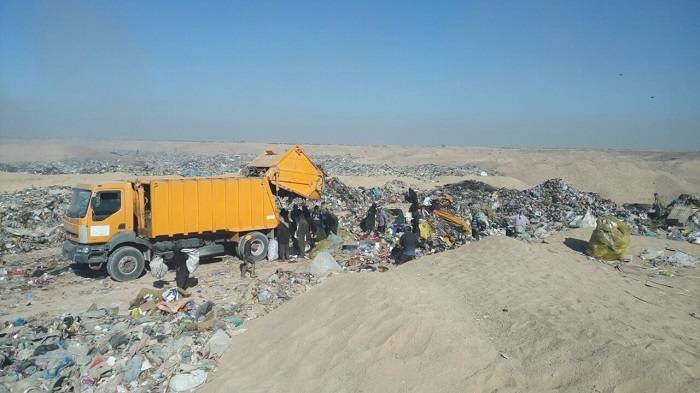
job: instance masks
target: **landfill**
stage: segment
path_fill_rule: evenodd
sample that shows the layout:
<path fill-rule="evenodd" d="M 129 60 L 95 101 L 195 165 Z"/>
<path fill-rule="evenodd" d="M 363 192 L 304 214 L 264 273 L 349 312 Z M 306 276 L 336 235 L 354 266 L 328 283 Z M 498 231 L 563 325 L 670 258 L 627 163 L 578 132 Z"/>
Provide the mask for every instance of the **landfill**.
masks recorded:
<path fill-rule="evenodd" d="M 350 187 L 334 176 L 327 176 L 321 203 L 338 216 L 339 231 L 316 243 L 309 254 L 313 259 L 302 272 L 279 269 L 265 278 L 241 281 L 220 297 L 206 299 L 171 288 L 141 290 L 123 312 L 94 305 L 82 313 L 54 316 L 44 315 L 14 319 L 0 331 L 0 391 L 167 392 L 191 391 L 204 383 L 221 355 L 229 346 L 235 346 L 235 336 L 245 333 L 245 322 L 266 314 L 312 287 L 329 275 L 344 272 L 383 272 L 393 268 L 391 253 L 410 218 L 407 212 L 409 185 L 396 179 L 380 187 Z M 424 239 L 415 256 L 444 251 L 476 239 L 468 229 L 480 231 L 483 236 L 513 236 L 525 241 L 540 241 L 554 233 L 574 227 L 591 227 L 598 217 L 613 216 L 625 223 L 631 233 L 700 243 L 700 205 L 698 197 L 679 196 L 666 217 L 650 217 L 647 206 L 638 204 L 618 205 L 594 193 L 581 191 L 559 179 L 552 179 L 526 190 L 499 189 L 478 181 L 469 180 L 428 190 L 415 190 L 421 200 L 428 196 L 444 214 L 428 214 L 420 223 L 420 237 Z M 71 196 L 69 187 L 45 187 L 0 194 L 0 255 L 15 254 L 46 248 L 57 248 L 62 241 L 61 218 Z M 244 155 L 201 156 L 177 153 L 114 152 L 109 160 L 92 160 L 1 164 L 1 170 L 46 174 L 124 172 L 140 175 L 214 175 L 239 171 L 252 156 Z M 17 265 L 3 263 L 0 267 L 0 288 L 2 295 L 18 304 L 31 304 L 32 292 L 51 285 L 59 275 L 74 274 L 59 256 L 35 257 L 33 263 Z M 432 179 L 442 175 L 493 174 L 474 166 L 391 166 L 359 163 L 351 157 L 321 157 L 314 159 L 329 175 L 386 175 Z M 694 267 L 698 260 L 679 251 L 668 255 L 651 250 L 642 258 L 653 266 Z M 385 233 L 367 233 L 359 226 L 372 202 L 384 206 L 389 218 Z M 513 216 L 520 214 L 529 217 L 529 226 L 521 233 L 513 233 Z M 161 279 L 169 268 L 159 260 L 151 265 L 153 278 Z M 443 219 L 451 214 L 464 220 L 461 226 Z M 303 200 L 284 200 L 281 208 Z M 473 219 L 480 228 L 469 228 Z"/>

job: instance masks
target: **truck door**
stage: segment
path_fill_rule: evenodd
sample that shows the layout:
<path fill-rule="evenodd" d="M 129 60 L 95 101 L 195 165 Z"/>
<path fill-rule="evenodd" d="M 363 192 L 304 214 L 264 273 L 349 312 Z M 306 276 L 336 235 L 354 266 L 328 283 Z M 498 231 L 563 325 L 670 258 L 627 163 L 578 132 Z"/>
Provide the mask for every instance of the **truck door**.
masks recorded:
<path fill-rule="evenodd" d="M 91 198 L 91 208 L 92 212 L 91 221 L 88 229 L 88 233 L 91 243 L 99 243 L 106 242 L 118 231 L 126 229 L 126 218 L 125 209 L 123 206 L 124 196 L 121 190 L 100 190 Z"/>

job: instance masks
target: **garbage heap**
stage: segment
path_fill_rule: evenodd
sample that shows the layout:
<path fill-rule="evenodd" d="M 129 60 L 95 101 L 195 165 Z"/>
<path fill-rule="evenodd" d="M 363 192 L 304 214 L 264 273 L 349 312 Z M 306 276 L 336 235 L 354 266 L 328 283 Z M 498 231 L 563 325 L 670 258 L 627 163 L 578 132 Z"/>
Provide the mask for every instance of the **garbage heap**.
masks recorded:
<path fill-rule="evenodd" d="M 529 218 L 530 224 L 520 238 L 526 239 L 540 239 L 573 226 L 595 226 L 595 217 L 621 211 L 616 204 L 593 193 L 580 191 L 558 179 L 552 179 L 527 190 L 498 189 L 481 182 L 470 180 L 448 185 L 425 192 L 418 191 L 420 201 L 427 195 L 443 210 L 469 222 L 474 214 L 483 227 L 481 232 L 486 235 L 505 235 L 513 223 L 513 217 L 522 212 Z M 340 216 L 340 227 L 345 231 L 342 237 L 355 239 L 335 249 L 334 256 L 350 270 L 380 270 L 389 260 L 391 250 L 401 234 L 405 223 L 404 211 L 408 205 L 405 197 L 409 186 L 399 181 L 389 182 L 382 187 L 366 188 L 351 188 L 335 178 L 329 178 L 326 183 L 323 202 Z M 451 223 L 432 214 L 427 217 L 419 229 L 422 246 L 417 252 L 418 256 L 442 251 L 453 248 L 471 239 L 471 233 L 462 226 Z M 386 232 L 378 235 L 365 235 L 358 225 L 373 202 L 384 206 L 389 218 L 389 224 Z M 386 207 L 401 203 L 398 209 Z"/>
<path fill-rule="evenodd" d="M 409 177 L 422 180 L 431 180 L 441 176 L 459 176 L 476 175 L 483 176 L 494 175 L 497 173 L 486 171 L 474 165 L 469 165 L 445 166 L 433 164 L 428 164 L 409 166 L 394 166 L 387 164 L 372 164 L 359 162 L 351 156 L 337 156 L 315 155 L 312 158 L 316 164 L 323 168 L 325 172 L 334 176 L 340 176 L 344 175 L 355 176 L 384 176 Z"/>
<path fill-rule="evenodd" d="M 70 187 L 48 187 L 46 188 L 30 188 L 20 191 L 8 193 L 0 193 L 0 254 L 26 252 L 34 249 L 59 245 L 63 241 L 62 216 L 70 201 Z"/>
<path fill-rule="evenodd" d="M 99 308 L 94 305 L 84 312 L 77 314 L 66 314 L 56 318 L 41 316 L 35 318 L 17 319 L 6 325 L 0 336 L 0 392 L 50 391 L 99 392 L 178 392 L 189 391 L 204 383 L 220 357 L 234 341 L 234 336 L 245 332 L 243 322 L 265 314 L 317 282 L 313 277 L 307 274 L 284 271 L 278 271 L 264 280 L 252 280 L 235 289 L 230 301 L 219 305 L 205 299 L 196 299 L 173 288 L 162 290 L 142 289 L 130 304 L 128 313 L 120 315 L 117 309 Z"/>
<path fill-rule="evenodd" d="M 114 172 L 122 172 L 136 175 L 155 176 L 173 175 L 190 176 L 208 176 L 239 172 L 242 167 L 256 156 L 252 154 L 234 154 L 200 155 L 182 152 L 143 152 L 138 151 L 116 151 L 95 159 L 72 159 L 52 161 L 40 161 L 9 163 L 0 163 L 0 171 L 11 172 L 21 172 L 44 175 L 67 174 L 96 174 Z"/>
<path fill-rule="evenodd" d="M 0 163 L 0 171 L 9 172 L 19 172 L 46 175 L 67 174 L 97 174 L 115 172 L 121 172 L 135 175 L 150 176 L 178 175 L 185 176 L 214 176 L 229 173 L 237 173 L 250 161 L 257 156 L 253 154 L 227 154 L 205 155 L 183 152 L 163 151 L 159 152 L 132 150 L 115 151 L 90 159 L 71 159 L 51 161 L 39 161 L 7 163 Z M 432 164 L 409 166 L 393 166 L 386 164 L 371 164 L 358 162 L 354 157 L 346 156 L 312 155 L 313 161 L 331 175 L 351 175 L 368 176 L 387 175 L 420 179 L 433 179 L 439 176 L 492 175 L 496 173 L 486 171 L 474 165 L 443 166 Z"/>
<path fill-rule="evenodd" d="M 632 230 L 631 234 L 667 238 L 673 240 L 686 240 L 692 243 L 700 244 L 700 197 L 681 193 L 661 214 L 654 215 L 649 213 L 653 205 L 634 203 L 624 205 L 624 210 L 620 215 Z"/>

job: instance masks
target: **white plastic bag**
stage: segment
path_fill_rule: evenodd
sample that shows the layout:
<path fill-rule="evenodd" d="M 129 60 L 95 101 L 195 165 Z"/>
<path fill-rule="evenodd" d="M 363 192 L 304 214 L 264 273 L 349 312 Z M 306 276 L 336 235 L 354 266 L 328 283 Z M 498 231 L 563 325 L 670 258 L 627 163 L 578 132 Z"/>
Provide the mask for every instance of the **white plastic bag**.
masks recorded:
<path fill-rule="evenodd" d="M 149 262 L 151 275 L 158 280 L 162 279 L 168 272 L 168 266 L 163 262 L 163 258 L 160 256 L 156 256 Z"/>
<path fill-rule="evenodd" d="M 187 254 L 188 257 L 186 263 L 187 268 L 191 275 L 198 268 L 199 264 L 199 250 L 197 249 L 180 249 L 183 253 Z"/>
<path fill-rule="evenodd" d="M 570 228 L 595 228 L 597 223 L 596 217 L 591 214 L 589 210 L 584 215 L 580 215 L 573 218 L 568 224 Z"/>
<path fill-rule="evenodd" d="M 325 251 L 323 251 L 318 253 L 312 262 L 305 271 L 317 277 L 324 277 L 334 272 L 342 272 L 343 268 L 337 263 L 331 254 Z"/>
<path fill-rule="evenodd" d="M 279 254 L 278 241 L 275 239 L 271 239 L 268 243 L 268 252 L 267 257 L 268 261 L 274 261 L 278 259 L 279 258 Z"/>

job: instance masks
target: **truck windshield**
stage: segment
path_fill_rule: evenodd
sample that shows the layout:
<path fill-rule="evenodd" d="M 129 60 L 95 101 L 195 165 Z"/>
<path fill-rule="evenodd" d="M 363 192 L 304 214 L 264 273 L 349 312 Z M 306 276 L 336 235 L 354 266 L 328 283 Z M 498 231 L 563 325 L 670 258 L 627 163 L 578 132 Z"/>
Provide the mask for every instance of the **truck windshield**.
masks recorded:
<path fill-rule="evenodd" d="M 71 218 L 81 218 L 85 217 L 89 203 L 91 195 L 91 191 L 82 189 L 72 189 L 72 196 L 70 205 L 66 211 L 66 215 Z"/>

